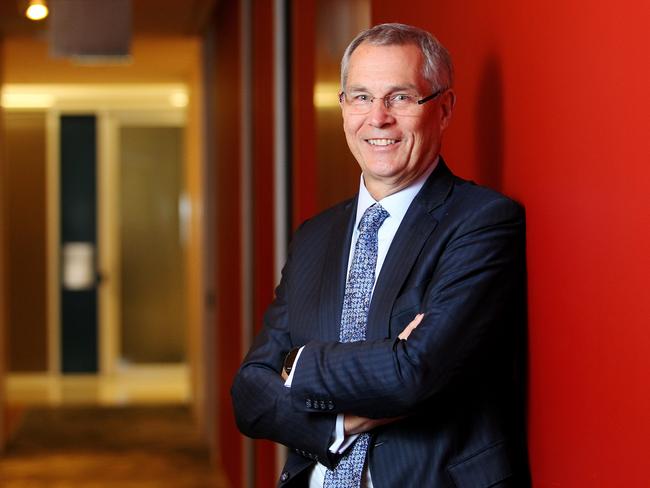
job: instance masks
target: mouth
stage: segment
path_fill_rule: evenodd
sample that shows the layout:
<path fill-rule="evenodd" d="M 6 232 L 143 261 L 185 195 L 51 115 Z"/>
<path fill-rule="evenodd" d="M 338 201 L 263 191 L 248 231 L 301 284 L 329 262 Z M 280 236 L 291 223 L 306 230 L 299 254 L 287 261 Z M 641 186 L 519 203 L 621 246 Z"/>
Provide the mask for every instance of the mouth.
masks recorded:
<path fill-rule="evenodd" d="M 366 139 L 365 141 L 371 145 L 374 146 L 379 146 L 384 147 L 394 145 L 400 142 L 401 141 L 397 139 L 379 138 L 376 138 L 372 139 Z"/>

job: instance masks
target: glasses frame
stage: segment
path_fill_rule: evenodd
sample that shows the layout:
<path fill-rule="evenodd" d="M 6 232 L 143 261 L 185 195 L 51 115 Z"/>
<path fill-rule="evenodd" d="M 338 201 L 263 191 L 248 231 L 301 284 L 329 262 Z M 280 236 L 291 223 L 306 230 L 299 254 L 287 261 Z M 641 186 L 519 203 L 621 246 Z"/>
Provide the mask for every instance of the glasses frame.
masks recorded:
<path fill-rule="evenodd" d="M 416 101 L 417 105 L 423 105 L 423 104 L 435 99 L 447 90 L 447 88 L 442 88 L 431 94 Z M 384 106 L 390 112 L 391 108 L 389 104 L 389 99 L 393 95 L 389 94 L 382 97 L 376 97 L 372 96 L 370 99 L 369 108 L 368 112 L 358 113 L 361 114 L 370 113 L 374 100 L 379 99 L 383 100 Z M 345 92 L 343 91 L 339 93 L 339 100 L 342 104 L 346 103 Z"/>

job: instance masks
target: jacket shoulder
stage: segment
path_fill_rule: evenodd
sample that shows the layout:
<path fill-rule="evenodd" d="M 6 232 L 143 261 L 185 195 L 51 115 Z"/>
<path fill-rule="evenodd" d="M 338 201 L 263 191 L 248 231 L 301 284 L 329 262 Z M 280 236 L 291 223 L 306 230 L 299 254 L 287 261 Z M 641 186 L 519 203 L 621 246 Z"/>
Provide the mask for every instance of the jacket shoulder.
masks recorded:
<path fill-rule="evenodd" d="M 299 239 L 306 238 L 314 234 L 320 235 L 325 232 L 347 212 L 350 212 L 355 203 L 356 198 L 350 198 L 331 207 L 303 221 L 294 233 L 292 241 Z"/>
<path fill-rule="evenodd" d="M 485 186 L 479 185 L 472 181 L 455 176 L 453 189 L 450 196 L 450 204 L 453 206 L 459 206 L 469 213 L 474 213 L 489 209 L 497 210 L 501 213 L 509 214 L 513 217 L 524 218 L 524 210 L 522 205 L 513 199 L 497 191 Z"/>

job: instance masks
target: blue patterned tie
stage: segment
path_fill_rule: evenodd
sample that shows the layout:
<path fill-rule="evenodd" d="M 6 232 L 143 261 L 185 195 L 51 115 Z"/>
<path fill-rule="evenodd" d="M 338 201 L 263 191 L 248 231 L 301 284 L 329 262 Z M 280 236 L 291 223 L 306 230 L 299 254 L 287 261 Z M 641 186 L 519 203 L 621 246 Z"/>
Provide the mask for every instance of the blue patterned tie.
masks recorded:
<path fill-rule="evenodd" d="M 389 214 L 381 205 L 377 203 L 368 208 L 365 212 L 359 224 L 359 236 L 356 243 L 345 292 L 340 330 L 340 342 L 352 342 L 365 340 L 367 319 L 375 279 L 378 245 L 378 230 Z M 323 488 L 356 488 L 360 486 L 370 439 L 370 434 L 364 433 L 359 436 L 354 443 L 347 451 L 334 470 L 327 470 Z"/>

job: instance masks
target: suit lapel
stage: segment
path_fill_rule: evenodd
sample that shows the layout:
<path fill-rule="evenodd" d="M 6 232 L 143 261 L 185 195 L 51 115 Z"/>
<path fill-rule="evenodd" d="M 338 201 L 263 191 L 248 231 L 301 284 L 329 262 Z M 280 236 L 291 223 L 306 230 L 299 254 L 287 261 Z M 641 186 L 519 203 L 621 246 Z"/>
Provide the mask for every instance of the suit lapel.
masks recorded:
<path fill-rule="evenodd" d="M 330 233 L 321 285 L 320 304 L 320 333 L 322 340 L 329 342 L 335 342 L 339 340 L 339 333 L 343 300 L 344 296 L 351 238 L 356 214 L 357 199 L 354 199 L 344 206 L 336 217 Z"/>
<path fill-rule="evenodd" d="M 451 190 L 453 183 L 453 176 L 441 158 L 436 168 L 410 206 L 392 242 L 383 265 L 374 290 L 368 318 L 367 335 L 367 340 L 382 339 L 387 337 L 392 306 L 412 268 L 422 248 L 437 224 L 437 220 L 431 214 L 433 210 L 442 204 Z"/>

